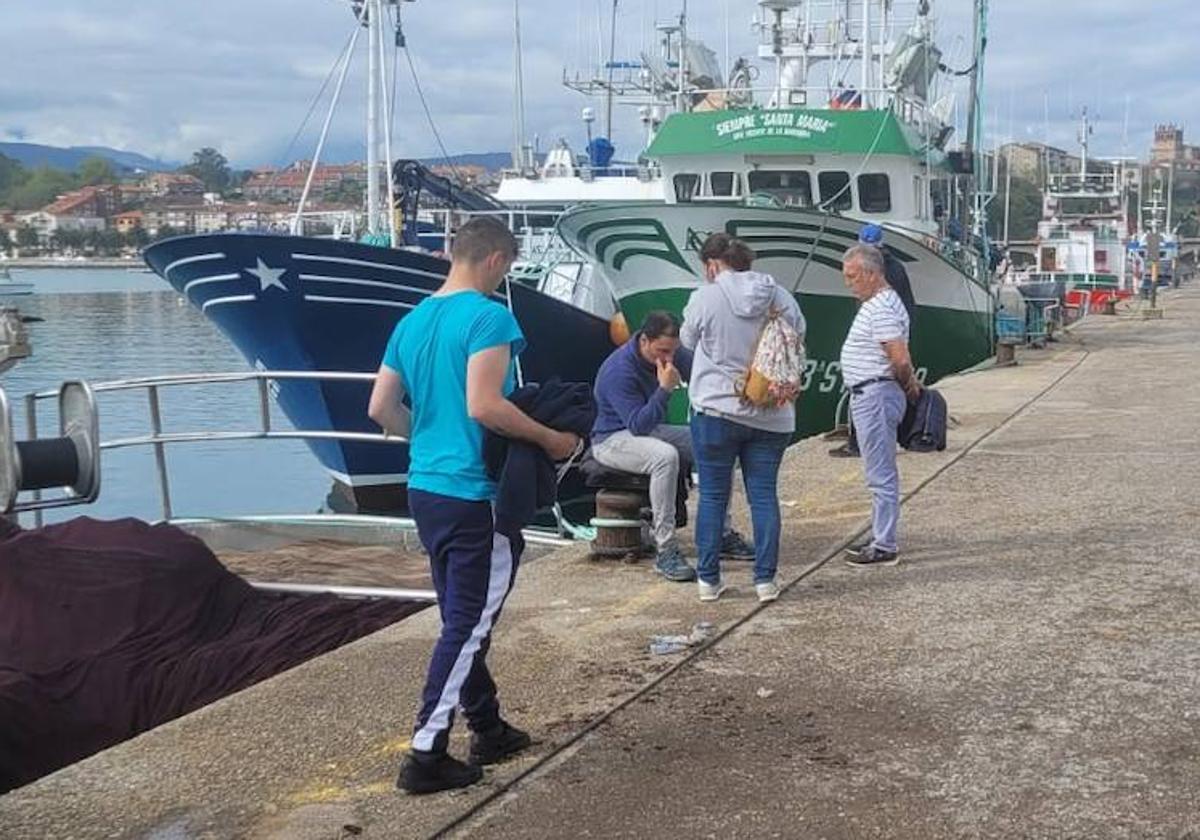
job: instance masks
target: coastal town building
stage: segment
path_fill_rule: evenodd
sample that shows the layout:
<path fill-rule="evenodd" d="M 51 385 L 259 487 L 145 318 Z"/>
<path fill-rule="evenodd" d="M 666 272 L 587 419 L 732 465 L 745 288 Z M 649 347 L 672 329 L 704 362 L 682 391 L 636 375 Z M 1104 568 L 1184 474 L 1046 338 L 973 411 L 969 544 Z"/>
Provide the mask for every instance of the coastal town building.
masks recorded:
<path fill-rule="evenodd" d="M 121 190 L 115 185 L 97 185 L 89 186 L 60 195 L 50 204 L 44 207 L 41 212 L 58 217 L 94 217 L 103 219 L 113 215 L 121 210 Z"/>
<path fill-rule="evenodd" d="M 228 229 L 228 209 L 225 205 L 210 204 L 195 208 L 191 220 L 190 230 L 199 234 L 215 233 Z"/>
<path fill-rule="evenodd" d="M 146 204 L 142 209 L 143 217 L 143 227 L 151 237 L 157 236 L 165 227 L 177 233 L 194 232 L 195 226 L 195 205 L 172 205 L 164 203 L 154 202 Z"/>
<path fill-rule="evenodd" d="M 70 231 L 103 231 L 106 227 L 106 219 L 100 216 L 64 214 L 51 212 L 47 208 L 18 216 L 19 225 L 31 228 L 37 232 L 39 241 L 43 247 L 47 246 L 55 233 Z"/>
<path fill-rule="evenodd" d="M 1152 166 L 1172 166 L 1179 170 L 1200 171 L 1200 146 L 1189 145 L 1184 142 L 1184 129 L 1174 124 L 1159 124 L 1155 128 L 1153 145 L 1151 149 L 1150 162 Z"/>
<path fill-rule="evenodd" d="M 298 161 L 283 169 L 262 169 L 255 171 L 243 186 L 243 194 L 247 199 L 277 203 L 295 203 L 299 201 L 312 166 L 310 161 Z M 318 165 L 313 173 L 309 198 L 315 201 L 331 200 L 351 192 L 361 192 L 366 182 L 366 169 L 363 163 L 333 165 Z"/>
<path fill-rule="evenodd" d="M 138 210 L 133 210 L 120 213 L 112 217 L 112 226 L 119 233 L 127 235 L 137 228 L 144 228 L 144 219 L 142 211 Z"/>
<path fill-rule="evenodd" d="M 226 230 L 272 230 L 283 231 L 289 229 L 295 209 L 292 205 L 251 202 L 236 202 L 205 204 L 170 204 L 151 202 L 140 209 L 140 225 L 151 238 L 159 236 L 164 229 L 177 233 L 214 233 Z M 310 206 L 311 213 L 344 213 L 350 210 L 348 206 L 322 203 Z M 132 211 L 121 216 L 132 216 Z"/>
<path fill-rule="evenodd" d="M 152 173 L 142 180 L 141 185 L 147 196 L 153 199 L 166 199 L 174 203 L 180 203 L 201 202 L 205 189 L 203 182 L 194 176 L 186 173 L 174 172 L 170 173 Z"/>
<path fill-rule="evenodd" d="M 1007 160 L 1014 176 L 1040 185 L 1044 183 L 1047 172 L 1053 173 L 1078 170 L 1081 163 L 1080 158 L 1054 146 L 1036 142 L 1007 143 L 1001 147 L 1002 160 Z"/>

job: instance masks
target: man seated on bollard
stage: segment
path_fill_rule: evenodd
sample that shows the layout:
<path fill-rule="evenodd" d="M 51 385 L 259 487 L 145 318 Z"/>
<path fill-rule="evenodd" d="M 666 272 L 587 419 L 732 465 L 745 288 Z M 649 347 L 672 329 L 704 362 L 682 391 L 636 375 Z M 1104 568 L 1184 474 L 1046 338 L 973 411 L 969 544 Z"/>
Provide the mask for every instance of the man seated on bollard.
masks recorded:
<path fill-rule="evenodd" d="M 921 393 L 908 350 L 909 319 L 900 298 L 885 280 L 883 259 L 878 249 L 864 245 L 851 246 L 843 260 L 844 281 L 860 305 L 843 345 L 840 358 L 845 386 L 850 392 L 850 410 L 861 448 L 865 478 L 872 496 L 872 539 L 847 549 L 849 564 L 862 567 L 896 564 L 898 555 L 899 479 L 897 464 L 897 429 L 905 414 L 908 401 L 916 402 Z"/>
<path fill-rule="evenodd" d="M 883 258 L 885 279 L 888 285 L 897 293 L 909 318 L 910 330 L 914 319 L 915 303 L 910 281 L 903 263 L 883 245 L 883 229 L 879 224 L 871 223 L 864 226 L 859 232 L 859 242 L 876 248 Z M 852 422 L 847 442 L 830 450 L 829 455 L 836 457 L 858 457 L 860 453 L 856 433 Z"/>
<path fill-rule="evenodd" d="M 670 312 L 656 311 L 648 313 L 639 332 L 607 358 L 597 376 L 595 391 L 598 414 L 592 433 L 592 457 L 602 466 L 631 473 L 649 475 L 653 533 L 657 555 L 655 569 L 670 581 L 685 582 L 695 580 L 695 571 L 680 550 L 675 532 L 676 495 L 679 478 L 690 474 L 694 462 L 690 429 L 665 424 L 670 394 L 680 386 L 681 380 L 690 378 L 692 353 L 679 345 L 680 321 Z M 755 549 L 727 524 L 720 552 L 728 559 L 753 561 Z"/>

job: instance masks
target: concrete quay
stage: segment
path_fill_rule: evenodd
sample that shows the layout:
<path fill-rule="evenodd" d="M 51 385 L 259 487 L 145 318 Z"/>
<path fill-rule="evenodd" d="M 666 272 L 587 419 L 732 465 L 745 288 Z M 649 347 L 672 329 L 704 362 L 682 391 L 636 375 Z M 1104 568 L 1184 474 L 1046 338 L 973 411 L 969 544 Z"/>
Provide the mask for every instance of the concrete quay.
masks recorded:
<path fill-rule="evenodd" d="M 791 584 L 778 603 L 759 607 L 745 565 L 726 567 L 736 591 L 714 604 L 699 604 L 694 588 L 657 580 L 647 566 L 590 561 L 580 546 L 541 557 L 524 568 L 496 635 L 492 658 L 507 715 L 541 740 L 529 754 L 490 770 L 482 784 L 462 792 L 421 798 L 402 795 L 392 787 L 438 619 L 428 611 L 0 798 L 0 838 L 154 838 L 661 837 L 665 838 L 1200 837 L 1200 547 L 1195 524 L 1200 492 L 1200 289 L 1160 294 L 1163 320 L 1094 316 L 1046 350 L 1020 352 L 1018 365 L 962 375 L 940 385 L 958 422 L 944 454 L 903 454 L 902 561 L 892 569 L 846 568 L 837 552 L 866 528 L 869 506 L 858 461 L 828 458 L 828 441 L 808 440 L 789 451 L 781 481 L 785 528 L 780 576 Z M 648 653 L 652 634 L 687 632 L 697 620 L 716 623 L 718 635 L 702 648 L 669 657 Z M 458 732 L 452 747 L 461 756 L 466 739 Z"/>

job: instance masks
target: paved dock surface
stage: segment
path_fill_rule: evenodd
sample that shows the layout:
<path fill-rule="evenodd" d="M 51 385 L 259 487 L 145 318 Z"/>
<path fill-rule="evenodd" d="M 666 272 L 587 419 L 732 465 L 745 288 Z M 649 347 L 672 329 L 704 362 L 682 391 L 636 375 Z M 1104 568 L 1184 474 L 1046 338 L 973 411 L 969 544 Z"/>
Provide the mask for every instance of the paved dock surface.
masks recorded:
<path fill-rule="evenodd" d="M 416 799 L 392 787 L 437 620 L 430 611 L 0 798 L 0 837 L 260 838 L 413 837 L 897 837 L 1200 837 L 1200 545 L 1196 526 L 1200 489 L 1200 291 L 1164 293 L 1164 321 L 1096 317 L 1047 350 L 1022 353 L 1019 366 L 959 376 L 942 387 L 959 422 L 946 453 L 900 456 L 905 489 L 900 566 L 873 570 L 848 569 L 835 552 L 864 528 L 869 507 L 857 462 L 827 458 L 828 442 L 808 441 L 789 452 L 781 482 L 785 527 L 782 576 L 793 583 L 779 602 L 759 609 L 746 565 L 726 569 L 737 590 L 716 604 L 699 604 L 693 588 L 656 580 L 645 565 L 596 563 L 579 548 L 556 552 L 524 567 L 492 650 L 507 715 L 543 739 L 529 755 L 489 771 L 484 783 L 461 793 Z M 651 634 L 684 632 L 701 619 L 714 622 L 722 634 L 705 649 L 656 657 L 646 650 Z"/>

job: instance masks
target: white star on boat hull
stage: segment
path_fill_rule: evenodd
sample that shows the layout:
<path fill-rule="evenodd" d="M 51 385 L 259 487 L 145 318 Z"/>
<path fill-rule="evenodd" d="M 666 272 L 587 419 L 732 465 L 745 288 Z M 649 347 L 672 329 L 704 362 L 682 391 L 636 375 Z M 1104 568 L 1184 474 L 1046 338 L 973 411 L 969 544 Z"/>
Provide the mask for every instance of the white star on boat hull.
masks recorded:
<path fill-rule="evenodd" d="M 262 259 L 258 258 L 256 267 L 244 269 L 247 273 L 256 277 L 261 285 L 260 292 L 264 292 L 269 288 L 274 286 L 287 293 L 288 289 L 280 279 L 287 270 L 286 268 L 273 268 L 267 265 Z"/>

